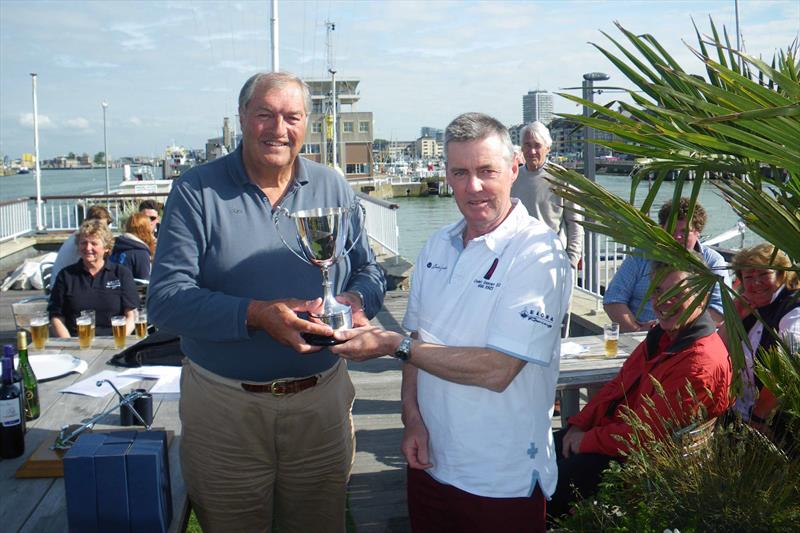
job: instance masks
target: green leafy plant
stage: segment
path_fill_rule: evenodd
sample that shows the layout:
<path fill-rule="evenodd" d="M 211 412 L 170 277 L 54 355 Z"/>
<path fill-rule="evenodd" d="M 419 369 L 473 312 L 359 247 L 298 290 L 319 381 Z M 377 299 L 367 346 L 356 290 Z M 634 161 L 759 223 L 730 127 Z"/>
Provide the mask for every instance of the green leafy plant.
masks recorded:
<path fill-rule="evenodd" d="M 694 209 L 702 184 L 712 176 L 726 178 L 711 181 L 748 228 L 785 251 L 795 265 L 791 268 L 800 272 L 800 161 L 800 69 L 797 40 L 776 55 L 771 64 L 733 49 L 724 30 L 722 38 L 711 20 L 711 36 L 702 36 L 695 26 L 698 44 L 693 51 L 705 68 L 707 79 L 685 71 L 651 34 L 637 35 L 617 24 L 629 47 L 605 33 L 618 52 L 594 44 L 641 92 L 629 91 L 633 103 L 613 102 L 604 106 L 564 93 L 560 96 L 589 107 L 594 113 L 590 116 L 565 114 L 561 116 L 588 127 L 612 133 L 613 140 L 592 140 L 599 145 L 643 158 L 631 177 L 630 195 L 626 202 L 578 173 L 551 165 L 551 171 L 562 182 L 553 184 L 558 194 L 575 203 L 586 218 L 585 227 L 631 247 L 647 258 L 668 263 L 691 273 L 689 297 L 703 295 L 721 278 L 690 255 L 672 236 L 648 217 L 660 187 L 671 174 L 675 179 L 673 202 L 686 195 Z M 724 286 L 721 295 L 735 369 L 745 365 L 741 345 L 746 336 L 733 304 L 736 293 Z M 635 198 L 639 183 L 650 176 L 653 180 L 645 198 Z M 734 393 L 741 385 L 736 371 Z M 668 229 L 674 228 L 674 220 L 669 220 Z"/>
<path fill-rule="evenodd" d="M 597 495 L 577 501 L 573 514 L 558 524 L 563 531 L 662 532 L 666 529 L 677 529 L 684 533 L 694 531 L 715 532 L 740 531 L 795 531 L 800 523 L 800 465 L 762 434 L 736 421 L 711 431 L 713 421 L 706 423 L 706 414 L 695 401 L 694 413 L 669 412 L 666 418 L 656 416 L 653 399 L 646 399 L 650 409 L 642 419 L 630 410 L 624 410 L 621 416 L 633 430 L 627 438 L 617 437 L 628 446 L 624 463 L 615 462 L 605 471 Z M 657 439 L 652 427 L 654 423 L 670 430 L 671 438 Z M 693 389 L 688 384 L 685 393 L 694 398 Z M 657 388 L 657 394 L 666 400 L 663 389 Z M 691 422 L 686 426 L 686 416 L 691 416 Z"/>

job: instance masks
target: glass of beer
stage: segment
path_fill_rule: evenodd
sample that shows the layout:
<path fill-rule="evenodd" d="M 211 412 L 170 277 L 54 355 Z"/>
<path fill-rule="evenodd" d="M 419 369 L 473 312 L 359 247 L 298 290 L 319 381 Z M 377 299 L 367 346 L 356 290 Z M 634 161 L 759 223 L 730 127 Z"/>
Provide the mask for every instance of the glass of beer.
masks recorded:
<path fill-rule="evenodd" d="M 619 329 L 619 323 L 613 322 L 603 326 L 604 337 L 605 353 L 606 357 L 615 357 L 618 351 Z"/>
<path fill-rule="evenodd" d="M 125 316 L 117 315 L 119 316 L 112 316 L 111 321 L 115 349 L 121 349 L 125 347 L 126 341 L 126 320 Z"/>
<path fill-rule="evenodd" d="M 135 328 L 135 332 L 138 338 L 142 339 L 147 336 L 147 313 L 145 308 L 139 308 L 136 313 Z"/>
<path fill-rule="evenodd" d="M 96 329 L 96 314 L 95 310 L 88 309 L 90 310 L 82 310 L 80 316 L 82 317 L 87 316 L 90 320 L 90 326 L 91 343 L 93 343 L 95 339 Z"/>
<path fill-rule="evenodd" d="M 82 349 L 87 349 L 91 347 L 92 341 L 92 324 L 90 316 L 81 314 L 76 320 L 79 342 L 79 347 Z"/>
<path fill-rule="evenodd" d="M 47 341 L 49 338 L 49 317 L 47 312 L 40 312 L 32 316 L 30 322 L 30 326 L 33 348 L 39 350 L 43 350 Z"/>

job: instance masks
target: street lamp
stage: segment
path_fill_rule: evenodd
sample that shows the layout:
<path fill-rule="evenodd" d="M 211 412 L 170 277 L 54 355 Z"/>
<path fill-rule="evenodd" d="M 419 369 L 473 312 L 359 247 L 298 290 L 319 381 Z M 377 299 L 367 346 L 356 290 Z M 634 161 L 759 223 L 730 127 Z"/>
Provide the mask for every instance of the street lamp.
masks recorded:
<path fill-rule="evenodd" d="M 105 174 L 106 186 L 106 195 L 110 194 L 109 162 L 108 161 L 107 138 L 106 118 L 106 114 L 108 103 L 104 101 L 101 103 L 103 110 L 103 123 L 104 145 Z"/>

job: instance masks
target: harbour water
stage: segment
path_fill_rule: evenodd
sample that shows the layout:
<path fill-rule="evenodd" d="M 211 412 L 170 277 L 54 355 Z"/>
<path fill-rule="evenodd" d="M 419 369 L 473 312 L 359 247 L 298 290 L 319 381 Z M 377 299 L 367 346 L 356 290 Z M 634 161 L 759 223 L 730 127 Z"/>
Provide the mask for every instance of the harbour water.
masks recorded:
<path fill-rule="evenodd" d="M 85 169 L 41 170 L 41 184 L 43 196 L 54 195 L 64 195 L 104 193 L 106 184 L 105 179 L 105 168 Z M 33 172 L 26 174 L 22 174 L 0 177 L 0 201 L 36 196 L 35 174 Z M 112 190 L 118 188 L 123 179 L 123 168 L 109 168 L 109 180 Z"/>
<path fill-rule="evenodd" d="M 398 224 L 400 231 L 400 254 L 413 262 L 425 242 L 434 230 L 446 224 L 460 220 L 460 214 L 453 198 L 424 197 L 420 198 L 409 197 L 392 199 L 401 207 L 398 211 Z M 702 233 L 702 239 L 714 237 L 734 227 L 739 218 L 723 198 L 713 183 L 705 181 L 700 192 L 699 201 L 707 211 L 708 221 Z M 603 187 L 618 196 L 627 200 L 630 194 L 630 180 L 629 176 L 609 175 L 598 175 L 597 180 Z M 673 197 L 675 182 L 665 182 L 660 189 L 650 214 L 651 218 L 656 219 L 658 210 L 663 203 Z M 635 201 L 638 206 L 644 199 L 649 188 L 648 183 L 641 183 L 637 190 Z M 764 240 L 756 234 L 748 231 L 745 235 L 745 246 L 753 245 Z M 740 245 L 737 238 L 722 244 L 722 246 L 734 248 Z M 685 186 L 683 196 L 691 195 L 691 189 Z"/>
<path fill-rule="evenodd" d="M 453 198 L 430 197 L 396 198 L 391 200 L 401 206 L 398 212 L 398 223 L 400 234 L 400 254 L 411 261 L 415 259 L 427 239 L 435 229 L 459 219 L 460 214 Z M 105 191 L 105 169 L 42 170 L 42 195 L 98 193 Z M 708 222 L 703 232 L 705 238 L 713 237 L 735 226 L 738 218 L 721 196 L 713 183 L 705 182 L 700 195 L 700 201 L 708 213 Z M 0 201 L 35 195 L 34 174 L 0 177 Z M 627 176 L 597 175 L 597 181 L 614 194 L 627 199 L 629 195 L 630 180 Z M 660 190 L 651 216 L 655 217 L 661 204 L 672 197 L 675 183 L 666 181 Z M 122 168 L 114 168 L 109 171 L 112 190 L 117 188 L 122 180 Z M 641 202 L 647 193 L 648 183 L 642 183 L 637 191 L 636 202 Z M 749 231 L 745 237 L 745 244 L 749 245 L 760 241 L 760 237 Z M 738 246 L 739 242 L 729 242 L 722 245 Z M 691 192 L 687 188 L 685 196 Z"/>

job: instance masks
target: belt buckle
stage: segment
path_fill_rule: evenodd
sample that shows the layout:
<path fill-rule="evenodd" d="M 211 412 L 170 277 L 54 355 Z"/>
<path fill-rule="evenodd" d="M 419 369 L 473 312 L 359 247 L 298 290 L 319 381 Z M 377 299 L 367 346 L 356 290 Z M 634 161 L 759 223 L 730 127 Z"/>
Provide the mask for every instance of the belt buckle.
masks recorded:
<path fill-rule="evenodd" d="M 288 394 L 285 392 L 279 391 L 275 388 L 278 386 L 285 386 L 288 384 L 288 380 L 276 380 L 270 384 L 270 393 L 274 396 L 282 396 Z"/>

